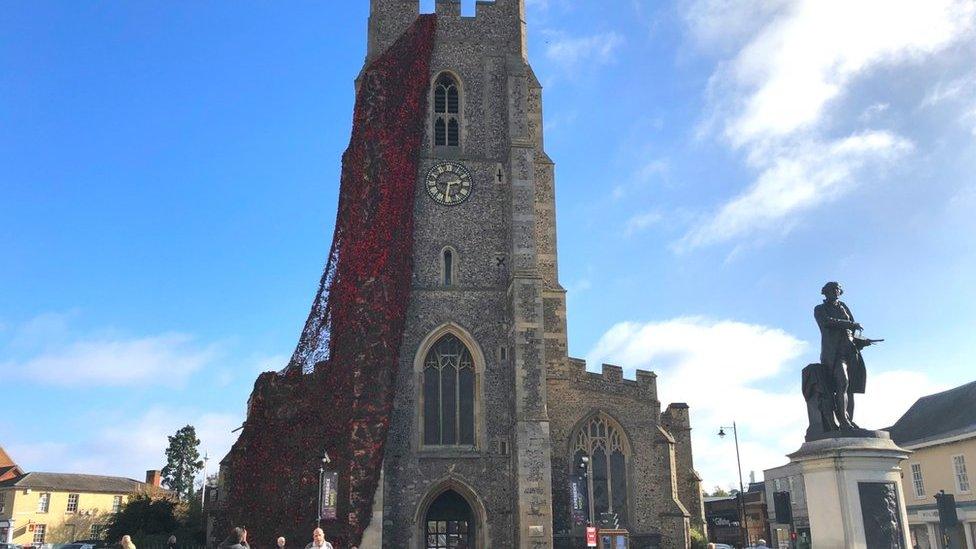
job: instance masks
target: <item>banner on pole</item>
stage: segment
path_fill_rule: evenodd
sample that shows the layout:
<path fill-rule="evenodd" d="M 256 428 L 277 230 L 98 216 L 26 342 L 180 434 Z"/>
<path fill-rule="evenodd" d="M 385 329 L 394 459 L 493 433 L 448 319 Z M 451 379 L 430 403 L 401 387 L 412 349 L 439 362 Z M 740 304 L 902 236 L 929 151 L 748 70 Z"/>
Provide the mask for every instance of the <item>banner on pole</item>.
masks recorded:
<path fill-rule="evenodd" d="M 570 491 L 572 518 L 575 525 L 582 526 L 588 522 L 588 505 L 586 497 L 586 479 L 578 476 L 575 476 L 570 479 Z"/>
<path fill-rule="evenodd" d="M 334 471 L 324 471 L 321 486 L 322 493 L 320 495 L 321 507 L 319 516 L 321 520 L 335 520 L 337 517 L 337 505 L 338 495 L 337 490 L 338 486 L 338 472 Z"/>

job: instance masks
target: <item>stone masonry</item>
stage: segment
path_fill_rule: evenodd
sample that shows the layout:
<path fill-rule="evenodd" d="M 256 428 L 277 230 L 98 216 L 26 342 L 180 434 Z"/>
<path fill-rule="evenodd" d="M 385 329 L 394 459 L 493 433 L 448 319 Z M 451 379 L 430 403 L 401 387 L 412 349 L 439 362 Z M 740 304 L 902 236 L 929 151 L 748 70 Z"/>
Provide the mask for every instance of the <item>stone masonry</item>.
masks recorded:
<path fill-rule="evenodd" d="M 572 470 L 570 445 L 576 429 L 594 413 L 604 413 L 619 424 L 632 450 L 627 460 L 628 518 L 634 547 L 688 548 L 688 525 L 703 521 L 698 477 L 693 468 L 687 405 L 672 405 L 662 414 L 653 373 L 638 371 L 636 381 L 623 379 L 621 368 L 605 365 L 602 375 L 587 372 L 583 362 L 567 356 L 566 295 L 558 280 L 556 239 L 554 165 L 543 147 L 542 88 L 527 61 L 524 0 L 478 1 L 475 17 L 462 17 L 457 0 L 437 0 L 438 28 L 431 68 L 431 83 L 445 72 L 460 82 L 460 147 L 434 146 L 433 115 L 428 123 L 416 193 L 413 291 L 401 350 L 396 399 L 377 510 L 366 538 L 379 547 L 427 548 L 423 527 L 431 503 L 446 490 L 455 491 L 470 505 L 475 527 L 471 548 L 526 548 L 577 547 L 583 533 L 569 523 L 569 476 Z M 424 354 L 443 334 L 454 334 L 470 349 L 475 365 L 475 443 L 471 446 L 423 446 L 422 389 Z M 371 0 L 367 62 L 388 47 L 419 15 L 419 0 Z M 444 160 L 461 162 L 471 173 L 474 184 L 470 198 L 458 206 L 443 206 L 428 198 L 423 177 L 431 167 Z M 443 283 L 441 255 L 447 247 L 456 252 L 456 278 L 450 286 Z"/>

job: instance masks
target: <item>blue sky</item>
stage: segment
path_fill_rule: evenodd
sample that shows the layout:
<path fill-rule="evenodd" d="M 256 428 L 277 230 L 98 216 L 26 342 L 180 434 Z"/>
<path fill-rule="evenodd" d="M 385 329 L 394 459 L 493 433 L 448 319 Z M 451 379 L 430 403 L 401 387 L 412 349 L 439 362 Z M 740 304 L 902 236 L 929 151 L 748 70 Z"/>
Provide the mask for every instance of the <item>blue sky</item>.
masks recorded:
<path fill-rule="evenodd" d="M 976 348 L 976 246 L 976 8 L 972 1 L 706 0 L 596 2 L 529 0 L 530 59 L 545 88 L 546 148 L 557 164 L 560 276 L 569 296 L 572 355 L 658 372 L 662 402 L 687 401 L 693 407 L 697 464 L 709 487 L 734 481 L 733 448 L 713 435 L 720 425 L 739 422 L 746 471 L 777 465 L 801 442 L 804 416 L 798 370 L 818 357 L 818 333 L 811 314 L 825 280 L 842 280 L 847 300 L 871 336 L 888 339 L 868 353 L 869 395 L 858 408 L 862 424 L 878 428 L 892 423 L 918 396 L 971 381 Z M 5 391 L 0 403 L 0 442 L 27 469 L 135 475 L 162 465 L 165 437 L 187 422 L 197 426 L 212 457 L 226 452 L 257 372 L 281 367 L 297 341 L 327 253 L 335 211 L 340 155 L 349 140 L 354 78 L 363 61 L 368 2 L 95 3 L 39 1 L 7 5 L 0 33 L 0 367 Z"/>

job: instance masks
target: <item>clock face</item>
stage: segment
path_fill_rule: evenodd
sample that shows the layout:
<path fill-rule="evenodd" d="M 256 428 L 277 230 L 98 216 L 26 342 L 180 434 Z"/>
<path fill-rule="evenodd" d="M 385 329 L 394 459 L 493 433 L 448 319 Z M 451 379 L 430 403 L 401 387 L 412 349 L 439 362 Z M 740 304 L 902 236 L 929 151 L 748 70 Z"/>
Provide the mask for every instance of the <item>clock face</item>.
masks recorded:
<path fill-rule="evenodd" d="M 469 170 L 458 162 L 440 162 L 431 168 L 426 177 L 425 182 L 428 193 L 434 201 L 444 205 L 452 206 L 461 204 L 470 196 L 472 189 L 472 180 Z"/>

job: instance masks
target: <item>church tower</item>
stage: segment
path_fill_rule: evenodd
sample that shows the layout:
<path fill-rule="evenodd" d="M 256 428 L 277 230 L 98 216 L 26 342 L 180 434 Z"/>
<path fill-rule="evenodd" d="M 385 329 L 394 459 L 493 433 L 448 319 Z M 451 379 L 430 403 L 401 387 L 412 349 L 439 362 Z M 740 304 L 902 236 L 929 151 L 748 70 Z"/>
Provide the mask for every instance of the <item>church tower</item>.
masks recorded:
<path fill-rule="evenodd" d="M 429 109 L 416 186 L 413 284 L 401 350 L 395 405 L 387 443 L 381 490 L 377 493 L 372 522 L 362 546 L 423 548 L 472 547 L 549 548 L 553 546 L 552 453 L 547 397 L 547 365 L 559 366 L 566 358 L 565 294 L 557 281 L 553 165 L 543 150 L 541 87 L 527 61 L 524 0 L 477 1 L 475 17 L 462 16 L 459 0 L 436 0 L 437 28 L 431 63 Z M 419 16 L 419 0 L 371 0 L 367 64 L 392 44 Z"/>
<path fill-rule="evenodd" d="M 460 0 L 436 0 L 436 17 L 420 16 L 420 0 L 371 0 L 366 64 L 358 79 L 352 138 L 344 156 L 335 236 L 321 282 L 296 350 L 285 370 L 263 373 L 255 382 L 241 436 L 221 463 L 221 503 L 209 507 L 220 527 L 248 523 L 258 541 L 269 543 L 282 532 L 292 538 L 307 527 L 312 516 L 339 542 L 365 548 L 450 549 L 567 549 L 583 546 L 587 529 L 598 525 L 604 543 L 643 549 L 689 549 L 692 527 L 705 530 L 699 475 L 694 471 L 689 406 L 676 402 L 662 412 L 654 372 L 637 370 L 635 379 L 625 379 L 622 367 L 604 364 L 599 374 L 567 355 L 566 296 L 558 281 L 553 164 L 544 150 L 541 86 L 527 61 L 524 0 L 477 0 L 475 16 L 462 16 Z"/>

